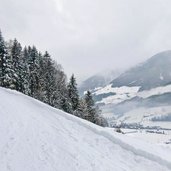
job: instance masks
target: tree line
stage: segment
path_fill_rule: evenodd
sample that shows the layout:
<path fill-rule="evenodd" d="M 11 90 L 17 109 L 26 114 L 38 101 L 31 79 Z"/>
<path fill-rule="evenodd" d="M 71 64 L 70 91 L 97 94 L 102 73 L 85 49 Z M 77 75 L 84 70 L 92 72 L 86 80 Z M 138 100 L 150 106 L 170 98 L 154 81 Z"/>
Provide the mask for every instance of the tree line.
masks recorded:
<path fill-rule="evenodd" d="M 57 63 L 53 60 L 48 52 L 42 53 L 34 46 L 26 46 L 23 48 L 20 43 L 16 39 L 6 42 L 3 37 L 0 30 L 0 86 L 18 91 L 41 101 L 48 104 L 53 107 L 57 108 L 74 115 L 87 120 L 96 124 L 103 126 L 107 126 L 107 122 L 104 118 L 100 116 L 100 112 L 94 102 L 91 92 L 88 90 L 84 97 L 80 98 L 77 86 L 76 79 L 73 74 L 67 83 L 67 77 L 61 65 Z"/>

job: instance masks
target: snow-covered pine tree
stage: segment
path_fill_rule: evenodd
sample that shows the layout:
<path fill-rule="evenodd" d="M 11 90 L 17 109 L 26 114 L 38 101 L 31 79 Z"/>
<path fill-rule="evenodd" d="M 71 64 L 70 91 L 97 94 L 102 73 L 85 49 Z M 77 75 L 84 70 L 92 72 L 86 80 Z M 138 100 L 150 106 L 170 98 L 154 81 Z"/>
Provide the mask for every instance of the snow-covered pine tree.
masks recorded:
<path fill-rule="evenodd" d="M 69 82 L 68 87 L 68 94 L 72 109 L 72 113 L 74 114 L 78 108 L 79 102 L 79 96 L 77 87 L 76 78 L 75 79 L 74 74 L 72 74 L 72 75 Z"/>
<path fill-rule="evenodd" d="M 23 86 L 22 71 L 23 71 L 22 64 L 21 59 L 22 61 L 22 48 L 19 42 L 15 39 L 14 39 L 11 49 L 11 56 L 14 69 L 15 75 L 15 80 L 16 80 L 14 84 L 15 85 L 15 89 L 18 91 L 23 92 Z"/>
<path fill-rule="evenodd" d="M 4 79 L 4 87 L 12 89 L 15 89 L 15 85 L 16 81 L 15 76 L 15 72 L 12 59 L 11 54 L 11 49 L 9 43 L 6 43 L 7 53 L 5 63 L 6 63 L 5 66 L 4 74 L 5 72 Z"/>
<path fill-rule="evenodd" d="M 41 80 L 41 86 L 43 93 L 43 101 L 48 104 L 53 106 L 53 94 L 55 90 L 56 85 L 55 74 L 54 62 L 52 60 L 48 52 L 46 51 L 42 58 L 41 63 L 41 76 L 40 74 Z"/>
<path fill-rule="evenodd" d="M 58 64 L 54 62 L 54 66 L 53 64 L 54 70 L 54 78 L 55 82 L 53 90 L 52 98 L 53 106 L 57 108 L 61 109 L 70 113 L 71 112 L 71 108 L 68 98 L 69 100 L 68 96 L 67 85 L 67 78 L 61 66 L 61 65 Z"/>
<path fill-rule="evenodd" d="M 96 106 L 96 111 L 95 120 L 95 124 L 96 124 L 103 127 L 107 127 L 108 125 L 108 123 L 106 119 L 101 115 L 101 111 L 97 105 Z"/>
<path fill-rule="evenodd" d="M 95 119 L 96 111 L 95 105 L 92 95 L 90 91 L 87 91 L 87 93 L 85 95 L 86 111 L 84 118 L 89 121 L 93 123 L 95 123 Z"/>
<path fill-rule="evenodd" d="M 84 117 L 87 116 L 88 113 L 86 109 L 87 109 L 86 103 L 84 99 L 82 97 L 80 100 L 79 98 L 79 103 L 77 109 L 74 113 L 74 115 L 83 119 L 87 119 Z"/>
<path fill-rule="evenodd" d="M 64 96 L 61 100 L 61 104 L 60 105 L 62 110 L 68 113 L 71 113 L 72 109 L 71 110 L 71 106 L 67 98 L 65 97 Z"/>
<path fill-rule="evenodd" d="M 101 126 L 105 127 L 109 125 L 108 124 L 105 118 L 101 116 L 101 112 L 98 106 L 96 105 L 95 105 L 92 95 L 90 91 L 86 91 L 88 92 L 85 95 L 84 102 L 85 100 L 85 109 L 83 110 L 84 112 L 83 118 L 100 126 Z"/>
<path fill-rule="evenodd" d="M 29 87 L 30 93 L 29 95 L 37 99 L 38 99 L 39 82 L 39 61 L 40 63 L 39 59 L 39 55 L 37 50 L 35 46 L 31 47 L 33 48 L 29 47 L 28 48 L 28 59 L 29 75 Z"/>
<path fill-rule="evenodd" d="M 22 58 L 21 63 L 22 61 L 22 70 L 23 68 L 22 72 L 22 76 L 23 84 L 22 82 L 23 86 L 22 86 L 23 88 L 23 93 L 27 95 L 31 94 L 30 93 L 29 84 L 29 69 L 28 60 L 29 56 L 27 47 L 24 47 L 22 54 Z"/>
<path fill-rule="evenodd" d="M 5 45 L 4 38 L 2 36 L 1 29 L 0 32 L 0 86 L 4 86 L 4 74 L 5 64 L 4 66 L 5 60 L 7 53 Z"/>
<path fill-rule="evenodd" d="M 96 117 L 95 125 L 96 124 L 103 127 L 107 127 L 108 126 L 108 122 L 107 121 L 104 117 L 100 116 Z"/>
<path fill-rule="evenodd" d="M 38 57 L 39 65 L 37 73 L 38 77 L 39 75 L 38 79 L 38 83 L 39 83 L 37 91 L 37 99 L 41 100 L 41 101 L 45 102 L 44 98 L 45 99 L 44 85 L 45 87 L 45 77 L 44 79 L 45 74 L 43 73 L 45 73 L 44 69 L 43 56 L 41 52 L 38 52 Z"/>
<path fill-rule="evenodd" d="M 14 76 L 14 69 L 13 67 L 11 58 L 9 50 L 6 45 L 1 33 L 0 31 L 0 85 L 4 87 L 14 89 L 14 85 L 15 81 Z"/>

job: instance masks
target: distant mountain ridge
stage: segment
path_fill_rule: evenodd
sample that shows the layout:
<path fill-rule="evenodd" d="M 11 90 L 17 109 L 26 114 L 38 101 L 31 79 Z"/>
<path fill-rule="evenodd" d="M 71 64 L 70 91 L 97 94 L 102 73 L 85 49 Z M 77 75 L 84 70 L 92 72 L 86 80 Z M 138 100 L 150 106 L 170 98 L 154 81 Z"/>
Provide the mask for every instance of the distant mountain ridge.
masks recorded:
<path fill-rule="evenodd" d="M 96 91 L 97 88 L 101 88 L 107 85 L 108 84 L 114 79 L 118 76 L 120 75 L 121 71 L 116 71 L 106 70 L 108 71 L 104 71 L 100 73 L 94 75 L 90 77 L 81 83 L 79 87 L 79 91 L 81 95 L 83 95 L 85 91 L 91 90 L 92 92 Z"/>
<path fill-rule="evenodd" d="M 130 70 L 127 71 L 120 76 L 115 79 L 111 82 L 112 86 L 112 87 L 133 86 L 139 86 L 141 87 L 140 90 L 146 90 L 160 86 L 164 86 L 170 83 L 171 83 L 171 50 L 169 51 L 167 51 L 159 53 L 156 55 L 155 55 L 142 64 L 130 69 Z"/>

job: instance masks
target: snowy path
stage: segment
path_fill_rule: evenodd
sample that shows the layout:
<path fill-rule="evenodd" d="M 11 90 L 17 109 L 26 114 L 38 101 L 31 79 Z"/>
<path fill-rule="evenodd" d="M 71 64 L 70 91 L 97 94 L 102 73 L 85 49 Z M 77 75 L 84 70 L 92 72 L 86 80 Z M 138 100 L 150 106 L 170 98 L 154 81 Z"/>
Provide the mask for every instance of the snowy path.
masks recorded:
<path fill-rule="evenodd" d="M 146 144 L 139 144 L 139 142 L 134 143 L 130 142 L 133 139 L 116 134 L 112 135 L 112 133 L 106 129 L 101 128 L 85 121 L 76 118 L 58 110 L 52 108 L 40 102 L 16 92 L 7 90 L 0 88 L 0 171 L 78 171 L 147 171 L 145 170 L 154 171 L 167 171 L 171 170 L 171 160 L 170 151 L 165 151 L 161 149 L 156 149 L 159 147 L 154 147 L 156 150 L 148 151 L 152 148 Z M 133 145 L 140 146 L 134 149 Z M 160 154 L 165 154 L 162 159 Z M 145 147 L 145 149 L 140 150 L 141 147 Z"/>

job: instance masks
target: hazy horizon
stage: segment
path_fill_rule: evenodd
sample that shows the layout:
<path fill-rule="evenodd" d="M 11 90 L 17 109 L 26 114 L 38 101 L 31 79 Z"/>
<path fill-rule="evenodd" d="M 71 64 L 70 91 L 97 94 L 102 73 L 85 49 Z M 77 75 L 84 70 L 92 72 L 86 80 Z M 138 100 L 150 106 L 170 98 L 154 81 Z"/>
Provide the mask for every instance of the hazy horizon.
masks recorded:
<path fill-rule="evenodd" d="M 113 69 L 111 70 L 128 68 L 144 61 L 159 52 L 166 50 L 171 49 L 171 11 L 170 9 L 171 1 L 167 0 L 130 0 L 128 3 L 123 0 L 106 0 L 108 1 L 96 0 L 92 1 L 88 0 L 84 0 L 80 1 L 76 0 L 71 1 L 67 0 L 39 0 L 35 1 L 31 0 L 0 0 L 0 19 L 1 23 L 0 28 L 6 40 L 16 38 L 24 45 L 36 45 L 37 48 L 42 51 L 48 50 L 49 52 L 56 61 L 62 65 L 69 78 L 69 76 L 73 73 L 75 74 L 79 81 L 101 71 L 108 69 Z"/>

